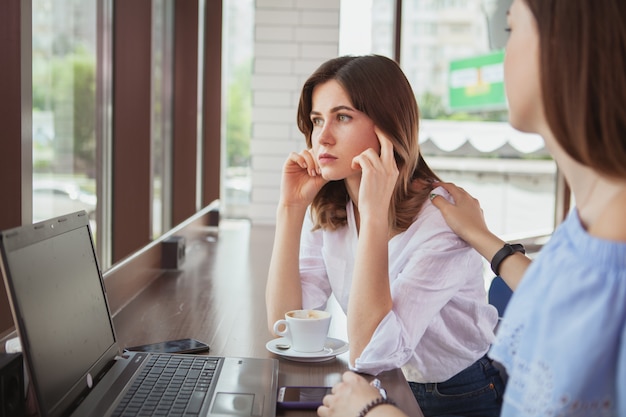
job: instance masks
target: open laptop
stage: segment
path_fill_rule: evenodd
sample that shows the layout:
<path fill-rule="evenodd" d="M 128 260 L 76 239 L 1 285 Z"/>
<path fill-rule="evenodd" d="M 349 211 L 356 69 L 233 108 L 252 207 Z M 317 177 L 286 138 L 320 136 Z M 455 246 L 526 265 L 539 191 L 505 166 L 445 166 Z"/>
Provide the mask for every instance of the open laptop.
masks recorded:
<path fill-rule="evenodd" d="M 137 415 L 164 415 L 223 416 L 275 416 L 278 373 L 278 360 L 266 358 L 242 358 L 124 352 L 117 342 L 101 272 L 97 261 L 87 214 L 83 211 L 0 232 L 1 267 L 14 319 L 21 342 L 30 380 L 40 416 L 132 416 L 121 409 L 124 405 Z M 152 402 L 149 407 L 124 399 L 127 392 L 140 390 L 152 377 L 145 377 L 148 368 L 156 369 L 164 375 L 176 374 L 178 384 L 190 375 L 202 377 L 191 392 L 189 383 L 175 393 L 160 394 L 166 401 Z M 188 406 L 182 402 L 187 399 L 191 400 Z M 178 367 L 171 371 L 172 363 Z"/>

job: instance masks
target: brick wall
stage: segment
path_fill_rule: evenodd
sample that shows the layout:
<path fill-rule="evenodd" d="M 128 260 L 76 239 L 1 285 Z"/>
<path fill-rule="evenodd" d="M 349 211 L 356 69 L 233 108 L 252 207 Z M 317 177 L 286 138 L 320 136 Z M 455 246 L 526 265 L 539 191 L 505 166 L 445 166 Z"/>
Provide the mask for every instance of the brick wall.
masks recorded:
<path fill-rule="evenodd" d="M 279 196 L 280 176 L 283 163 L 290 152 L 302 150 L 305 145 L 304 138 L 296 126 L 297 103 L 302 85 L 311 73 L 324 61 L 337 56 L 339 47 L 339 16 L 340 0 L 255 0 L 254 62 L 252 81 L 252 121 L 251 144 L 252 193 L 249 214 L 252 221 L 257 224 L 274 224 L 276 207 Z"/>

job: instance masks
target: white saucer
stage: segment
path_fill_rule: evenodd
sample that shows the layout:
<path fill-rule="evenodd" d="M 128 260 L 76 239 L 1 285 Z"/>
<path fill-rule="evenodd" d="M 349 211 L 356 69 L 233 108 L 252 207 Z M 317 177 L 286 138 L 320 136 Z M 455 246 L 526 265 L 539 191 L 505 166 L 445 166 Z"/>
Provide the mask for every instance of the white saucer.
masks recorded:
<path fill-rule="evenodd" d="M 348 351 L 348 343 L 339 339 L 332 338 L 328 337 L 326 341 L 324 349 L 316 352 L 299 352 L 292 349 L 278 349 L 276 346 L 280 344 L 288 344 L 288 340 L 285 338 L 279 338 L 268 341 L 266 347 L 269 351 L 292 361 L 305 362 L 319 362 L 331 360 L 338 355 Z"/>

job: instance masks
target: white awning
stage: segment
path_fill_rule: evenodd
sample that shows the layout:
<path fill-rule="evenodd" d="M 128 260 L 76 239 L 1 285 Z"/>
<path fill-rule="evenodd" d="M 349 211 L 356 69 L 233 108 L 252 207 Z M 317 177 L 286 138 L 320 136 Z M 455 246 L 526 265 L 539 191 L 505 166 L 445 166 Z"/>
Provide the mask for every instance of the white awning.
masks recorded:
<path fill-rule="evenodd" d="M 521 157 L 525 155 L 534 155 L 541 156 L 548 155 L 543 140 L 539 135 L 524 133 L 514 129 L 506 122 L 481 122 L 426 120 L 420 121 L 419 140 L 423 155 L 478 156 L 482 154 L 495 154 L 502 157 Z"/>

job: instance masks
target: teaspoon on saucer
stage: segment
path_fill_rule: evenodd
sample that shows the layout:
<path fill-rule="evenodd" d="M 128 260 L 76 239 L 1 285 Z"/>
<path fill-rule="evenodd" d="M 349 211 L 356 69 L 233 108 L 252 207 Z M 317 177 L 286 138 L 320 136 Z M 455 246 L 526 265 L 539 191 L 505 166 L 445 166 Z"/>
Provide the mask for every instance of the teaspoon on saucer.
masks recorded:
<path fill-rule="evenodd" d="M 291 348 L 292 347 L 288 344 L 277 343 L 275 346 L 277 349 L 282 350 L 287 350 Z"/>

